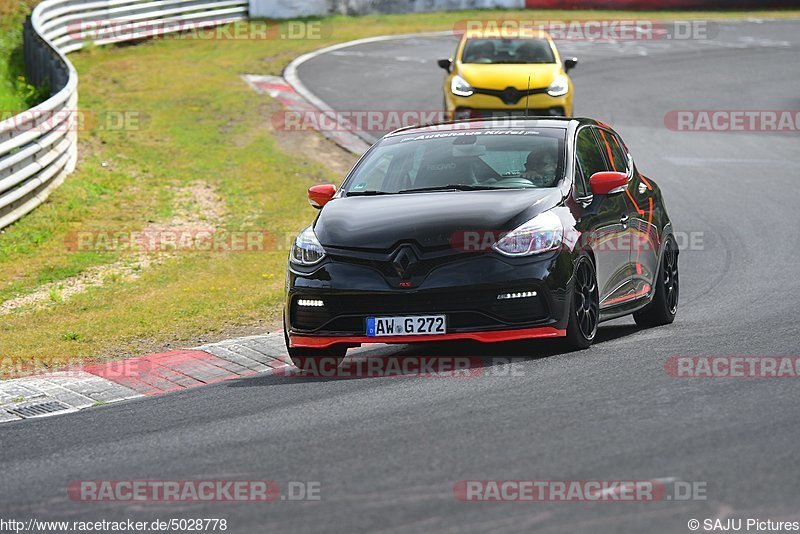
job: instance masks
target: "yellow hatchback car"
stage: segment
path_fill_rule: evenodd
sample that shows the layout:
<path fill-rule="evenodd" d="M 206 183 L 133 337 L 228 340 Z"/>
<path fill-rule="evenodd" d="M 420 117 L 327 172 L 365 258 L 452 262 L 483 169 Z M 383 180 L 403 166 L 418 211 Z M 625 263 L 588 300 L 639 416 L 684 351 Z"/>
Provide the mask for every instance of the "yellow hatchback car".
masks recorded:
<path fill-rule="evenodd" d="M 573 116 L 573 86 L 567 72 L 577 65 L 577 58 L 570 58 L 562 63 L 556 46 L 551 37 L 544 31 L 521 32 L 511 35 L 496 36 L 490 32 L 473 31 L 464 33 L 459 43 L 455 58 L 438 60 L 438 65 L 447 71 L 444 87 L 444 108 L 451 119 L 481 118 L 525 115 L 534 116 Z"/>

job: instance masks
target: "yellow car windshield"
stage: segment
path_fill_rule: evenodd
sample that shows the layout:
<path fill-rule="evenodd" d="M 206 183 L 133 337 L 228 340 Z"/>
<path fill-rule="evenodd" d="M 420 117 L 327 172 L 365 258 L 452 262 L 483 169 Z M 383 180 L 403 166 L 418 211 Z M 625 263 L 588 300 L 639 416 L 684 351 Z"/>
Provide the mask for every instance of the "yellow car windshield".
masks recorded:
<path fill-rule="evenodd" d="M 549 42 L 545 39 L 526 38 L 508 39 L 496 39 L 475 38 L 467 40 L 461 59 L 461 63 L 474 64 L 538 64 L 555 63 L 555 58 Z"/>

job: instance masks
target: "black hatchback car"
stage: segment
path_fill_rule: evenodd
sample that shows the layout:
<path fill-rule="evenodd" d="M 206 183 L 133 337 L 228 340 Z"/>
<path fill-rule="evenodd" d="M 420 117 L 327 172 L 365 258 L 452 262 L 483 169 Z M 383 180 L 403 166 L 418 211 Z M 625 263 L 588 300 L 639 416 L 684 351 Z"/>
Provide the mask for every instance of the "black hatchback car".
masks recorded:
<path fill-rule="evenodd" d="M 290 252 L 284 320 L 287 349 L 297 367 L 305 368 L 309 358 L 329 357 L 341 362 L 348 348 L 365 343 L 409 343 L 464 339 L 488 342 L 561 337 L 574 349 L 587 348 L 594 340 L 599 322 L 631 314 L 639 325 L 659 325 L 673 322 L 678 304 L 678 248 L 660 190 L 654 181 L 640 174 L 620 136 L 605 124 L 590 119 L 516 119 L 463 121 L 398 130 L 382 138 L 356 164 L 338 190 L 332 184 L 310 187 L 309 202 L 320 211 L 314 223 L 298 235 Z"/>

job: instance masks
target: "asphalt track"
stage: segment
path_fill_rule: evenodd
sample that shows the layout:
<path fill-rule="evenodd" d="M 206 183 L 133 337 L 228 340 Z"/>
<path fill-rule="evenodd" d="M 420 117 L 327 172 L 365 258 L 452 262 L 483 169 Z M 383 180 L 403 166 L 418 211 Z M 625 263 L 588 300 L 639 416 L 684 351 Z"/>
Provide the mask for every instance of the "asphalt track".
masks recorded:
<path fill-rule="evenodd" d="M 574 72 L 577 113 L 610 122 L 625 138 L 640 169 L 662 186 L 676 230 L 702 236 L 702 245 L 681 253 L 681 304 L 674 325 L 642 331 L 628 318 L 601 327 L 598 341 L 588 352 L 562 353 L 551 343 L 501 345 L 490 350 L 470 345 L 408 349 L 403 353 L 528 358 L 512 365 L 491 365 L 474 378 L 376 378 L 333 380 L 262 376 L 45 419 L 5 424 L 0 430 L 0 517 L 22 519 L 228 518 L 230 532 L 304 531 L 579 532 L 687 532 L 688 519 L 724 518 L 800 519 L 797 495 L 800 392 L 797 379 L 679 379 L 664 372 L 665 359 L 678 355 L 798 355 L 798 246 L 800 242 L 800 138 L 797 134 L 673 132 L 663 126 L 666 112 L 685 109 L 800 109 L 800 21 L 753 21 L 722 24 L 712 40 L 561 44 L 562 53 L 578 55 L 582 62 Z M 313 58 L 298 71 L 308 88 L 335 109 L 439 109 L 442 74 L 434 60 L 451 54 L 453 38 L 413 38 L 348 48 Z M 284 488 L 289 481 L 319 481 L 321 501 L 257 503 L 100 503 L 70 502 L 65 491 L 69 481 L 84 479 L 271 479 Z M 454 483 L 472 479 L 635 480 L 659 478 L 707 483 L 707 501 L 640 503 L 464 503 L 454 498 Z"/>

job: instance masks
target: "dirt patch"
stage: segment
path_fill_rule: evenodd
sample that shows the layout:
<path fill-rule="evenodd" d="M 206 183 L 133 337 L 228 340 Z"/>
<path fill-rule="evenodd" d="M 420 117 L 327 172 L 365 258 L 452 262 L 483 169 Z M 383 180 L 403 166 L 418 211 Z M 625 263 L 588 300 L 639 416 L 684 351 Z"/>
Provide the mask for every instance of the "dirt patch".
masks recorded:
<path fill-rule="evenodd" d="M 143 270 L 150 268 L 155 263 L 160 263 L 158 259 L 151 258 L 145 255 L 136 256 L 107 265 L 93 267 L 78 275 L 63 280 L 50 282 L 39 286 L 33 291 L 22 296 L 7 300 L 0 304 L 0 316 L 16 312 L 28 312 L 40 309 L 48 305 L 62 302 L 79 293 L 83 292 L 92 287 L 101 287 L 110 281 L 125 280 L 132 280 L 138 278 Z"/>
<path fill-rule="evenodd" d="M 62 302 L 93 287 L 101 287 L 109 282 L 137 280 L 144 271 L 175 257 L 177 253 L 168 251 L 155 253 L 146 251 L 133 253 L 113 263 L 93 267 L 75 276 L 41 285 L 31 292 L 5 301 L 0 304 L 0 315 L 29 312 L 40 309 L 48 305 Z M 161 221 L 148 224 L 142 229 L 143 233 L 153 234 L 163 230 L 174 232 L 206 230 L 212 230 L 222 222 L 225 212 L 224 202 L 211 185 L 205 182 L 198 181 L 183 187 L 174 187 L 175 209 L 173 216 L 167 221 Z"/>
<path fill-rule="evenodd" d="M 174 188 L 176 211 L 168 223 L 169 228 L 184 230 L 209 229 L 218 225 L 222 222 L 225 212 L 224 202 L 214 187 L 204 181 L 198 181 L 181 188 Z"/>

